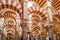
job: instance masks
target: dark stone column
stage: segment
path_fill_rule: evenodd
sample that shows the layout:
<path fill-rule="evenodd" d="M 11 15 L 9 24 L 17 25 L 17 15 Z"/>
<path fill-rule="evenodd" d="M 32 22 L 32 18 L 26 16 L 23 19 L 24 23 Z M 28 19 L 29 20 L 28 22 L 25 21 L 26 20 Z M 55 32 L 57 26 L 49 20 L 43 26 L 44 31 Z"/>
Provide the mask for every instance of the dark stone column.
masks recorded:
<path fill-rule="evenodd" d="M 26 29 L 27 23 L 23 23 L 22 25 L 23 35 L 23 40 L 27 40 L 26 37 Z"/>

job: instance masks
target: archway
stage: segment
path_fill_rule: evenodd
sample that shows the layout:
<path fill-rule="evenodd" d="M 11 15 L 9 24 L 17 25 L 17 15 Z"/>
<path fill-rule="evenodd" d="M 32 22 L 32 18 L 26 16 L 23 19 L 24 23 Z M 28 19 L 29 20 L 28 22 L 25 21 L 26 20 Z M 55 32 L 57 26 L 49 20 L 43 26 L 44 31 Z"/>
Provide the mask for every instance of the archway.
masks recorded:
<path fill-rule="evenodd" d="M 42 28 L 44 29 L 45 33 L 44 31 L 44 34 L 42 31 L 42 33 L 45 37 L 46 34 L 46 29 L 44 28 L 43 27 L 42 24 L 42 22 L 43 24 L 45 20 L 46 21 L 48 16 L 45 10 L 44 9 L 39 7 L 40 6 L 36 4 L 38 3 L 33 2 L 35 3 L 31 2 L 32 3 L 34 4 L 30 4 L 32 5 L 28 8 L 28 20 L 27 25 L 28 23 L 27 28 L 29 33 L 31 33 L 30 37 L 31 35 L 37 38 L 39 36 L 42 29 Z"/>
<path fill-rule="evenodd" d="M 5 34 L 6 37 L 7 35 L 8 34 L 12 34 L 13 36 L 17 33 L 20 37 L 22 34 L 22 28 L 20 24 L 21 22 L 22 11 L 22 7 L 21 4 L 15 1 L 11 0 L 0 0 L 0 13 L 2 16 L 3 19 L 4 17 L 4 25 L 3 23 L 4 27 L 3 33 Z M 17 31 L 17 32 L 16 33 L 16 31 Z"/>
<path fill-rule="evenodd" d="M 52 17 L 53 21 L 52 25 L 53 24 L 52 30 L 53 36 L 54 38 L 52 39 L 54 39 L 57 38 L 57 40 L 60 34 L 60 14 L 57 10 L 56 12 L 56 9 L 52 9 L 52 11 L 53 15 L 52 13 L 53 19 Z"/>

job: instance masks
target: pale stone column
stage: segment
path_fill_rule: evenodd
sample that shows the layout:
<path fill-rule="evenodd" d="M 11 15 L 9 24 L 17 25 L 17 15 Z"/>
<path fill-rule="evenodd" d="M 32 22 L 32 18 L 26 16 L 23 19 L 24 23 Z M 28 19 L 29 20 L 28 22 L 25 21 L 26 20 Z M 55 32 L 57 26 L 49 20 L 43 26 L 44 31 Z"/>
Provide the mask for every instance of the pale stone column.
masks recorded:
<path fill-rule="evenodd" d="M 24 12 L 24 19 L 27 19 L 28 17 L 28 0 L 24 0 L 23 6 L 24 4 L 24 10 L 23 8 Z"/>
<path fill-rule="evenodd" d="M 27 3 L 28 5 L 28 0 L 23 0 L 23 18 L 26 19 L 27 19 L 28 15 L 26 14 L 28 14 L 27 9 L 28 11 L 28 7 Z M 24 19 L 23 24 L 23 40 L 27 40 L 26 35 L 26 29 L 27 23 Z"/>
<path fill-rule="evenodd" d="M 47 14 L 48 16 L 47 21 L 47 25 L 49 30 L 48 33 L 48 37 L 46 38 L 50 38 L 46 40 L 48 40 L 52 39 L 52 30 L 51 30 L 53 19 L 51 18 L 53 18 L 51 10 L 51 2 L 48 0 L 46 1 L 47 5 Z"/>
<path fill-rule="evenodd" d="M 49 40 L 49 36 L 47 32 L 46 40 Z"/>
<path fill-rule="evenodd" d="M 28 35 L 28 40 L 29 40 L 29 33 Z"/>
<path fill-rule="evenodd" d="M 56 40 L 56 34 L 53 34 L 53 40 Z"/>
<path fill-rule="evenodd" d="M 0 35 L 0 40 L 1 40 L 1 33 Z"/>
<path fill-rule="evenodd" d="M 53 19 L 51 8 L 51 2 L 50 2 L 47 0 L 47 12 L 48 18 L 47 21 L 49 26 L 50 22 L 54 22 L 53 21 L 52 17 Z"/>

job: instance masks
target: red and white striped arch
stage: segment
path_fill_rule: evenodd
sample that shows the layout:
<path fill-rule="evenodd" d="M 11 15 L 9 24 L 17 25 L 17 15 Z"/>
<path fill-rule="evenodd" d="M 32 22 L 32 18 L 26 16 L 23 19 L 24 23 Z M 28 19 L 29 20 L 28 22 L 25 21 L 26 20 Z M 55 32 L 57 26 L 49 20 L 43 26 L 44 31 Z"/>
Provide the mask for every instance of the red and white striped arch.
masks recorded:
<path fill-rule="evenodd" d="M 41 16 L 42 17 L 42 21 L 43 20 L 47 19 L 48 16 L 45 10 L 44 10 L 41 8 L 32 6 L 29 8 L 28 9 L 29 16 L 31 14 L 37 14 Z"/>
<path fill-rule="evenodd" d="M 52 11 L 53 15 L 58 17 L 59 19 L 60 17 L 60 12 L 57 11 L 52 9 Z"/>
<path fill-rule="evenodd" d="M 20 24 L 21 20 L 19 15 L 15 13 L 10 11 L 6 11 L 3 15 L 4 16 L 4 23 L 3 22 L 4 30 L 6 28 L 6 31 L 3 32 L 6 32 L 4 33 L 6 35 L 11 32 L 12 35 L 15 35 L 14 33 L 16 32 L 14 32 L 16 30 L 18 34 L 19 33 L 20 36 L 22 36 L 22 28 Z M 16 29 L 14 29 L 16 27 Z M 13 30 L 12 30 L 13 29 Z M 6 33 L 6 34 L 5 33 Z"/>
<path fill-rule="evenodd" d="M 60 1 L 58 0 L 52 0 L 52 2 L 51 2 L 53 7 L 57 10 L 60 10 Z"/>
<path fill-rule="evenodd" d="M 11 0 L 0 0 L 0 10 L 5 8 L 9 8 L 12 9 L 17 12 L 21 14 L 22 12 L 22 8 L 21 4 L 15 1 Z"/>
<path fill-rule="evenodd" d="M 47 0 L 51 2 L 53 8 L 57 10 L 60 10 L 60 0 Z"/>
<path fill-rule="evenodd" d="M 28 1 L 32 1 L 36 3 L 41 7 L 46 3 L 46 0 L 30 0 Z"/>

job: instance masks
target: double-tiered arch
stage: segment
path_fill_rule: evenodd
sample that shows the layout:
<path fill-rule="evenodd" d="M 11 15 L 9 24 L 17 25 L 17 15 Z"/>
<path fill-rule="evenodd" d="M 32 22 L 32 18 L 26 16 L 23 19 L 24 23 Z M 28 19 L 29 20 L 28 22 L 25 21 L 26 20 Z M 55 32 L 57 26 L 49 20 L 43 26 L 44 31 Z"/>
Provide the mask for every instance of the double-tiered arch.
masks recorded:
<path fill-rule="evenodd" d="M 20 36 L 22 32 L 22 30 L 21 25 L 20 25 L 22 13 L 22 8 L 21 4 L 15 1 L 11 0 L 0 0 L 0 13 L 2 16 L 3 19 L 4 17 L 4 25 L 3 23 L 4 27 L 4 31 L 5 33 L 4 34 L 6 35 L 10 33 L 14 35 L 15 33 L 15 29 L 17 31 Z M 13 30 L 12 31 L 12 29 L 13 29 Z"/>
<path fill-rule="evenodd" d="M 40 33 L 38 32 L 42 30 L 42 28 L 41 21 L 43 24 L 45 20 L 46 21 L 48 17 L 46 10 L 45 10 L 39 6 L 35 1 L 32 5 L 32 7 L 31 5 L 28 9 L 28 21 L 27 25 L 28 23 L 27 27 L 32 30 L 29 30 L 33 32 L 31 32 L 32 34 L 31 35 L 35 36 L 39 36 Z M 46 35 L 46 32 L 44 32 L 43 35 Z M 46 31 L 45 28 L 44 30 Z"/>

